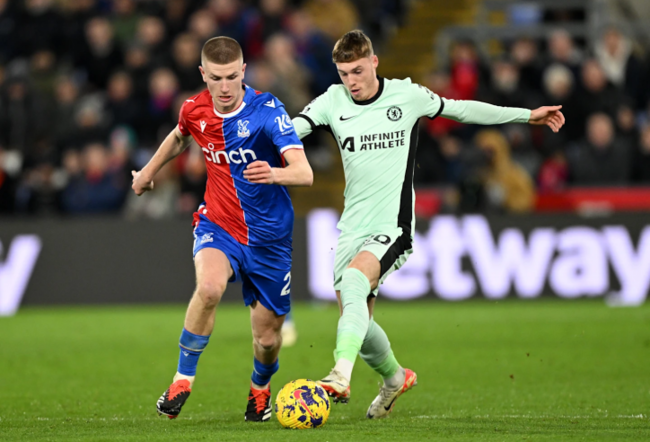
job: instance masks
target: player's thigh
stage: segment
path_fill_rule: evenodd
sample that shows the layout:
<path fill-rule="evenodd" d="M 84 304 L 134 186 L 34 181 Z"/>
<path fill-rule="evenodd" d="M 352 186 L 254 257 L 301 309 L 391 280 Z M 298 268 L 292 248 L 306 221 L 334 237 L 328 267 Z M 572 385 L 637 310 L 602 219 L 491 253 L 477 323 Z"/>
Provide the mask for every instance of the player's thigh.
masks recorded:
<path fill-rule="evenodd" d="M 213 295 L 216 290 L 222 294 L 228 282 L 233 282 L 239 280 L 241 263 L 243 258 L 242 246 L 230 235 L 220 227 L 201 215 L 193 233 L 195 239 L 193 248 L 197 285 L 197 292 Z"/>
<path fill-rule="evenodd" d="M 363 263 L 373 262 L 373 276 L 377 276 L 377 284 L 372 286 L 373 292 L 372 294 L 376 296 L 378 288 L 388 275 L 402 266 L 412 252 L 412 238 L 407 232 L 403 232 L 401 228 L 396 228 L 392 229 L 386 229 L 378 233 L 371 235 L 365 240 L 356 258 L 363 258 Z M 368 256 L 371 255 L 377 260 L 375 261 Z"/>
<path fill-rule="evenodd" d="M 197 291 L 210 293 L 219 292 L 222 294 L 228 282 L 234 274 L 230 260 L 224 251 L 214 248 L 202 248 L 196 255 L 194 259 L 196 276 Z"/>
<path fill-rule="evenodd" d="M 291 256 L 292 250 L 291 239 L 282 243 L 263 247 L 248 247 L 242 275 L 244 300 L 246 305 L 261 304 L 265 309 L 273 312 L 278 316 L 283 316 L 290 312 L 291 304 Z"/>
<path fill-rule="evenodd" d="M 339 237 L 336 248 L 334 264 L 334 288 L 337 292 L 341 290 L 341 284 L 343 273 L 358 253 L 368 235 L 364 234 L 358 234 L 355 232 L 343 232 Z"/>
<path fill-rule="evenodd" d="M 370 282 L 371 290 L 377 287 L 379 280 L 381 267 L 379 259 L 372 253 L 368 251 L 361 250 L 359 253 L 357 253 L 348 266 L 348 268 L 353 268 L 362 272 Z"/>

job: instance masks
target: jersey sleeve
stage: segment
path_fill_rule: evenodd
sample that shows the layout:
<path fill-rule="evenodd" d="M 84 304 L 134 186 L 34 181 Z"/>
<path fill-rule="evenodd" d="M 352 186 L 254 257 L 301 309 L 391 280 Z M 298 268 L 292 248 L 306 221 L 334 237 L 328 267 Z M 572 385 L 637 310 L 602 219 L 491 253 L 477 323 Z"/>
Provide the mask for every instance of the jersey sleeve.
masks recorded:
<path fill-rule="evenodd" d="M 187 119 L 189 112 L 189 105 L 188 107 L 189 102 L 185 101 L 181 107 L 179 114 L 178 125 L 179 130 L 183 136 L 190 136 L 191 134 L 188 127 L 187 123 Z"/>
<path fill-rule="evenodd" d="M 265 133 L 272 141 L 280 154 L 290 149 L 297 148 L 302 149 L 303 145 L 298 136 L 291 120 L 284 107 L 280 105 L 270 111 L 267 115 L 264 127 Z"/>
<path fill-rule="evenodd" d="M 426 87 L 415 83 L 411 85 L 411 98 L 421 113 L 421 116 L 425 116 L 431 119 L 438 117 L 442 113 L 444 106 L 443 99 Z"/>
<path fill-rule="evenodd" d="M 294 119 L 294 123 L 299 138 L 303 138 L 309 134 L 318 127 L 330 127 L 329 110 L 329 103 L 330 101 L 329 92 L 325 92 L 316 98 L 305 107 Z"/>
<path fill-rule="evenodd" d="M 505 107 L 497 106 L 477 101 L 472 101 L 444 99 L 444 109 L 441 116 L 463 123 L 472 124 L 492 125 L 510 123 L 528 123 L 531 113 L 529 109 Z"/>

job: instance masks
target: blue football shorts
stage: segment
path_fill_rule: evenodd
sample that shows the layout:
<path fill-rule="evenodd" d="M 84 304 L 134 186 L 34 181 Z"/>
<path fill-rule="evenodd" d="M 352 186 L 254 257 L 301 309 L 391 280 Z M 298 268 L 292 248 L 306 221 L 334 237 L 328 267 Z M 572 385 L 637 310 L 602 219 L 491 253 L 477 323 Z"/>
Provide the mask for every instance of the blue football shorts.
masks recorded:
<path fill-rule="evenodd" d="M 205 248 L 214 248 L 223 252 L 229 260 L 234 274 L 228 282 L 242 282 L 244 303 L 247 307 L 254 301 L 260 302 L 263 306 L 279 315 L 286 315 L 290 310 L 291 269 L 292 251 L 292 237 L 280 243 L 267 246 L 254 247 L 241 244 L 219 226 L 201 214 L 194 230 L 194 237 L 193 256 Z"/>

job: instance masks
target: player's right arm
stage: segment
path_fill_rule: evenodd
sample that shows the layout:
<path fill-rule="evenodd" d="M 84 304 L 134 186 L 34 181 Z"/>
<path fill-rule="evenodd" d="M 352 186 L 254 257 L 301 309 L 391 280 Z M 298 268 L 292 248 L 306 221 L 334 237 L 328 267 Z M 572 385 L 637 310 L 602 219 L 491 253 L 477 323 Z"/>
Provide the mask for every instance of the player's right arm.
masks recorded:
<path fill-rule="evenodd" d="M 292 121 L 297 134 L 300 139 L 302 139 L 311 133 L 317 127 L 330 127 L 329 111 L 330 103 L 329 91 L 320 95 L 306 106 Z"/>
<path fill-rule="evenodd" d="M 139 171 L 132 171 L 133 179 L 132 188 L 138 197 L 149 190 L 153 190 L 154 186 L 153 178 L 164 165 L 182 153 L 192 141 L 192 135 L 184 136 L 181 132 L 177 125 L 165 139 L 151 159 L 143 169 Z"/>

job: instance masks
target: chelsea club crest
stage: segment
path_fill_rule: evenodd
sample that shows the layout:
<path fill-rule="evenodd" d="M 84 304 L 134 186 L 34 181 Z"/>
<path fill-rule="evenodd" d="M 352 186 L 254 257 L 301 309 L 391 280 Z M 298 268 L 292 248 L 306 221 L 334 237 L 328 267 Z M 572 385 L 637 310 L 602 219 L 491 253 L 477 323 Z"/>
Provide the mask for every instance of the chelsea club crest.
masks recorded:
<path fill-rule="evenodd" d="M 247 125 L 248 127 L 249 121 L 248 120 L 244 121 L 240 120 L 238 122 L 238 137 L 243 138 L 249 137 L 250 135 L 250 130 L 249 132 Z"/>

